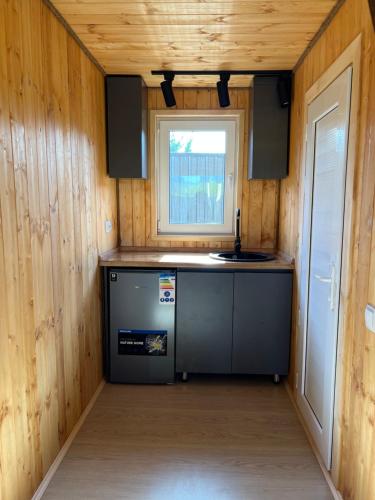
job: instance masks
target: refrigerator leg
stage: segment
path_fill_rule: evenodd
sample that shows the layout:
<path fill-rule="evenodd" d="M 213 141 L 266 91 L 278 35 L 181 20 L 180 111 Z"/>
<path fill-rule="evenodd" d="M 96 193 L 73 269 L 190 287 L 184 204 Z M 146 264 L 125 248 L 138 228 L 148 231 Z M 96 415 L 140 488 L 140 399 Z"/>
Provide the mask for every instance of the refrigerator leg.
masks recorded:
<path fill-rule="evenodd" d="M 188 380 L 188 374 L 187 372 L 183 372 L 182 375 L 182 380 L 183 382 L 187 382 Z"/>

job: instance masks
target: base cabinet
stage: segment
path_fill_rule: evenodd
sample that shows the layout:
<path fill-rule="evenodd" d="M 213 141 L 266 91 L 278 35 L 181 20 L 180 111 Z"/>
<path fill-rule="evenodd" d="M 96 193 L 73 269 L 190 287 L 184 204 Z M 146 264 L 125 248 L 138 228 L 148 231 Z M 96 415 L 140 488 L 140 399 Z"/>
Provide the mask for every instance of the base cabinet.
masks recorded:
<path fill-rule="evenodd" d="M 235 273 L 234 286 L 233 335 L 232 366 L 232 372 L 239 374 L 270 374 L 287 375 L 289 366 L 289 360 L 291 317 L 292 275 L 288 273 Z"/>
<path fill-rule="evenodd" d="M 231 373 L 232 333 L 233 289 L 234 273 L 194 272 L 178 272 L 177 279 L 176 324 L 178 335 L 178 341 L 176 345 L 176 372 L 203 373 Z"/>
<path fill-rule="evenodd" d="M 287 375 L 289 366 L 292 287 L 292 273 L 283 271 L 241 272 L 195 272 L 186 271 L 177 273 L 176 332 L 176 371 L 192 373 L 218 373 Z"/>

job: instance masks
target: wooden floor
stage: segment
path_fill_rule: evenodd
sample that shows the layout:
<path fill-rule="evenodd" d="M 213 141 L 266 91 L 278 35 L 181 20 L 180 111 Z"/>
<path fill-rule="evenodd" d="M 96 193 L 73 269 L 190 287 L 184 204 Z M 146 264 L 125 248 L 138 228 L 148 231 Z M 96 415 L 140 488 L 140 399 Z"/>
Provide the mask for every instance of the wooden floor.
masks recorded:
<path fill-rule="evenodd" d="M 274 386 L 270 380 L 241 378 L 201 378 L 191 378 L 187 384 L 180 383 L 165 386 L 106 385 L 98 400 L 44 495 L 43 500 L 121 499 L 170 500 L 272 500 L 324 500 L 332 497 L 283 386 Z"/>

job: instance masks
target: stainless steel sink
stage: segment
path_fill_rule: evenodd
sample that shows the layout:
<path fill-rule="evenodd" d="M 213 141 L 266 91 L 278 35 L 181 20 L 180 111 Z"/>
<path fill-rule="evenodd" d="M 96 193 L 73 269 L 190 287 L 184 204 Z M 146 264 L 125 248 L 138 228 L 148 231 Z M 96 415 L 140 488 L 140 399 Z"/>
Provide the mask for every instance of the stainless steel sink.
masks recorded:
<path fill-rule="evenodd" d="M 261 262 L 275 260 L 275 256 L 271 254 L 256 252 L 224 252 L 220 253 L 210 253 L 209 256 L 214 259 L 232 262 Z"/>

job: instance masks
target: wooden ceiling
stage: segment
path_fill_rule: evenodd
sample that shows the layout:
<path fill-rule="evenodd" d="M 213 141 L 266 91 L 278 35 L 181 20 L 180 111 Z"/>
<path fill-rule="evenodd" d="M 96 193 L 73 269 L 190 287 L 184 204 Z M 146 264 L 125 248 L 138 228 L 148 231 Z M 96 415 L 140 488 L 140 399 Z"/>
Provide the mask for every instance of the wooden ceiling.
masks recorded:
<path fill-rule="evenodd" d="M 151 69 L 191 70 L 292 69 L 308 44 L 338 0 L 124 0 L 49 0 L 70 26 L 86 47 L 108 74 L 141 74 L 148 86 L 158 86 L 162 77 L 151 76 Z M 176 77 L 174 86 L 213 86 L 218 79 L 214 77 Z M 231 77 L 232 86 L 249 86 L 249 77 Z"/>

